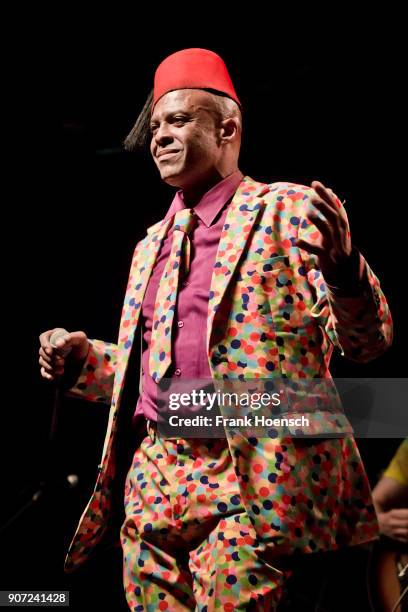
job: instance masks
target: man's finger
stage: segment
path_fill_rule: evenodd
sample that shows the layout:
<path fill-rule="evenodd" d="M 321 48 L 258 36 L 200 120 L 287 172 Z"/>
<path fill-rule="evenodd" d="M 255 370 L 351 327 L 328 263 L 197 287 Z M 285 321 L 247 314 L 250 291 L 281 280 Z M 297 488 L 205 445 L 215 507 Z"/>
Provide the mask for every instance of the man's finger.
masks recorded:
<path fill-rule="evenodd" d="M 53 380 L 54 378 L 55 377 L 50 374 L 48 374 L 45 370 L 43 366 L 40 371 L 42 376 L 47 379 L 49 380 Z"/>
<path fill-rule="evenodd" d="M 323 199 L 330 207 L 337 211 L 340 209 L 339 205 L 336 198 L 334 196 L 333 192 L 327 188 L 319 181 L 312 181 L 311 186 L 315 191 L 319 197 Z"/>
<path fill-rule="evenodd" d="M 53 348 L 48 339 L 44 339 L 40 341 L 40 345 L 44 350 L 50 354 L 51 354 Z"/>
<path fill-rule="evenodd" d="M 71 332 L 64 335 L 58 338 L 55 343 L 58 348 L 62 347 L 73 346 L 77 346 L 83 343 L 86 337 L 86 333 L 79 331 L 75 332 Z"/>
<path fill-rule="evenodd" d="M 324 220 L 317 216 L 312 214 L 308 214 L 307 217 L 317 228 L 320 232 L 323 238 L 323 239 L 327 239 L 333 242 L 333 228 L 327 220 Z"/>
<path fill-rule="evenodd" d="M 39 359 L 39 363 L 42 367 L 44 369 L 50 372 L 53 370 L 52 366 L 41 357 Z"/>
<path fill-rule="evenodd" d="M 315 255 L 320 256 L 325 253 L 325 249 L 315 244 L 312 244 L 304 240 L 300 239 L 295 242 L 295 245 L 299 248 L 304 250 L 310 253 Z"/>
<path fill-rule="evenodd" d="M 403 528 L 396 528 L 393 530 L 393 534 L 397 537 L 407 539 L 408 537 L 408 530 Z"/>
<path fill-rule="evenodd" d="M 402 518 L 408 521 L 408 509 L 404 508 L 395 508 L 390 511 L 392 516 L 395 517 Z"/>
<path fill-rule="evenodd" d="M 401 529 L 405 529 L 408 534 L 408 525 L 407 521 L 403 518 L 397 517 L 391 517 L 390 524 L 395 528 Z"/>
<path fill-rule="evenodd" d="M 325 201 L 320 198 L 312 197 L 309 202 L 332 224 L 337 224 L 340 216 L 338 210 L 334 210 L 332 206 L 331 206 Z"/>
<path fill-rule="evenodd" d="M 41 347 L 40 346 L 39 353 L 39 354 L 45 361 L 50 362 L 51 362 L 52 358 L 52 353 L 50 356 L 46 350 Z"/>

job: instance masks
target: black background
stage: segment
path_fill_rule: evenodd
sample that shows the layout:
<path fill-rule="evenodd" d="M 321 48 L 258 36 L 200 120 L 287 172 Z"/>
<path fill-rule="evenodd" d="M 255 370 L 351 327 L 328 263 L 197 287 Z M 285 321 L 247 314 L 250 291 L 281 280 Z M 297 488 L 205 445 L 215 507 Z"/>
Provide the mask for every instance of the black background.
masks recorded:
<path fill-rule="evenodd" d="M 404 138 L 402 40 L 398 30 L 399 14 L 345 15 L 335 3 L 323 24 L 313 12 L 303 15 L 289 8 L 286 14 L 258 9 L 239 13 L 236 7 L 195 6 L 188 9 L 150 7 L 147 15 L 120 10 L 84 16 L 83 9 L 65 8 L 59 15 L 38 11 L 17 16 L 14 34 L 8 50 L 10 84 L 6 89 L 11 108 L 3 116 L 3 130 L 11 133 L 10 144 L 4 145 L 6 178 L 12 184 L 3 204 L 4 284 L 4 317 L 6 362 L 3 370 L 4 412 L 2 434 L 3 522 L 28 500 L 49 467 L 47 440 L 50 426 L 52 389 L 38 377 L 38 335 L 43 331 L 59 325 L 71 330 L 83 329 L 89 336 L 115 342 L 132 251 L 147 226 L 163 217 L 174 191 L 162 184 L 147 151 L 131 155 L 123 152 L 122 143 L 133 124 L 151 88 L 154 69 L 161 60 L 173 51 L 190 46 L 211 48 L 225 59 L 244 109 L 244 139 L 240 167 L 244 173 L 262 181 L 288 180 L 305 184 L 316 178 L 334 189 L 346 203 L 354 241 L 381 280 L 395 319 L 394 347 L 376 361 L 361 366 L 335 357 L 331 373 L 339 376 L 394 377 L 405 376 L 405 300 L 402 290 L 406 264 L 401 248 L 406 238 L 406 190 L 402 162 Z M 63 554 L 92 488 L 101 452 L 109 408 L 66 399 L 59 427 L 57 456 L 53 461 L 59 474 L 78 473 L 80 486 L 73 492 L 58 491 L 20 517 L 4 534 L 2 588 L 70 588 L 76 607 L 83 601 L 116 601 L 120 593 L 119 558 L 91 567 L 77 576 L 65 578 L 62 573 Z M 397 440 L 359 441 L 372 483 L 396 448 Z"/>

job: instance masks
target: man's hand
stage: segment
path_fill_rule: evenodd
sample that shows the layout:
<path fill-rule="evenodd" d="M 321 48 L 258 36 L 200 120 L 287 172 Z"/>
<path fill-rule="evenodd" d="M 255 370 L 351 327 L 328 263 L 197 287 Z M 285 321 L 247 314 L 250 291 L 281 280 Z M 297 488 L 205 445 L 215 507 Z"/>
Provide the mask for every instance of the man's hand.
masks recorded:
<path fill-rule="evenodd" d="M 378 512 L 378 519 L 381 533 L 392 539 L 407 543 L 408 543 L 408 509 L 402 508 L 398 509 L 393 509 L 386 512 Z"/>
<path fill-rule="evenodd" d="M 318 229 L 321 235 L 318 240 L 311 243 L 301 239 L 295 244 L 300 248 L 310 253 L 318 256 L 318 263 L 324 278 L 330 284 L 335 284 L 337 275 L 343 270 L 352 252 L 352 247 L 348 220 L 343 208 L 339 204 L 331 190 L 326 188 L 323 184 L 314 180 L 311 185 L 317 195 L 311 198 L 311 203 L 325 218 L 319 216 L 312 209 L 306 216 Z"/>
<path fill-rule="evenodd" d="M 89 342 L 87 336 L 83 331 L 79 331 L 68 333 L 56 340 L 55 344 L 57 348 L 54 348 L 50 343 L 50 338 L 57 328 L 45 332 L 40 335 L 39 363 L 41 367 L 41 376 L 49 380 L 54 380 L 55 377 L 63 375 L 66 361 L 77 362 L 86 360 L 89 349 Z M 63 356 L 63 352 L 70 348 L 69 355 Z"/>

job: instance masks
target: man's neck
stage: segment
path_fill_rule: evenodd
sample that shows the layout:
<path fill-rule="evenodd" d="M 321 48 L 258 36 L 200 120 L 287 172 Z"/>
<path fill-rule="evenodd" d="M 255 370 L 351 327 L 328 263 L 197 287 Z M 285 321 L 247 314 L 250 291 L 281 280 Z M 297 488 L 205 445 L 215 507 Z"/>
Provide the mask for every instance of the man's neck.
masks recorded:
<path fill-rule="evenodd" d="M 196 184 L 183 190 L 183 199 L 185 204 L 187 208 L 192 208 L 197 205 L 205 194 L 213 187 L 239 169 L 235 168 L 229 172 L 225 174 L 225 176 L 220 173 L 218 173 L 210 177 L 205 181 L 199 184 Z"/>

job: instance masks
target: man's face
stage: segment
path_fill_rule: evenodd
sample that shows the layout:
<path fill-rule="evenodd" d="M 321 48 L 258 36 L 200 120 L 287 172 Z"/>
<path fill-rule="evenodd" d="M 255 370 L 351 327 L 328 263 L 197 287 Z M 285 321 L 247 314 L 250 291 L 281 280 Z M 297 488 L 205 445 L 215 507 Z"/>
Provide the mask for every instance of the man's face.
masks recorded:
<path fill-rule="evenodd" d="M 183 189 L 190 188 L 196 184 L 204 183 L 214 175 L 221 150 L 218 143 L 216 121 L 216 110 L 212 96 L 203 90 L 184 89 L 170 92 L 164 95 L 156 104 L 151 118 L 151 153 L 163 180 L 170 185 Z"/>

